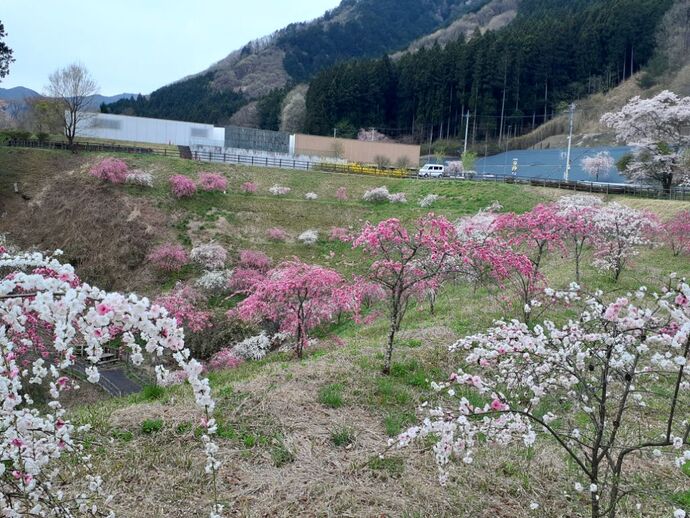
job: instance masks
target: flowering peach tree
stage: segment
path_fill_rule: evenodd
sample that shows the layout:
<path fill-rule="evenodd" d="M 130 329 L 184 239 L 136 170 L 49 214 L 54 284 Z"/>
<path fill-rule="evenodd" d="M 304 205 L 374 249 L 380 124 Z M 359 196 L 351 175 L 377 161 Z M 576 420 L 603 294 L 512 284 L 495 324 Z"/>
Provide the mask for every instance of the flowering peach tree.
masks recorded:
<path fill-rule="evenodd" d="M 125 182 L 127 178 L 129 169 L 127 164 L 122 160 L 115 158 L 109 157 L 103 159 L 93 166 L 89 171 L 91 175 L 104 181 L 115 184 L 120 184 Z"/>
<path fill-rule="evenodd" d="M 399 331 L 411 298 L 421 293 L 426 293 L 430 287 L 436 289 L 456 263 L 452 260 L 460 254 L 460 245 L 455 228 L 447 219 L 430 214 L 416 222 L 415 228 L 410 231 L 397 219 L 393 218 L 385 220 L 376 225 L 367 224 L 353 242 L 353 247 L 360 248 L 373 257 L 374 261 L 369 270 L 369 281 L 380 285 L 386 294 L 390 322 L 383 369 L 384 374 L 389 374 L 391 366 L 396 333 Z"/>
<path fill-rule="evenodd" d="M 74 367 L 78 348 L 83 348 L 86 375 L 91 383 L 99 382 L 98 363 L 108 342 L 118 337 L 130 353 L 129 357 L 134 364 L 142 364 L 145 355 L 158 358 L 167 352 L 185 373 L 194 393 L 196 403 L 206 414 L 201 437 L 207 457 L 206 470 L 212 478 L 214 491 L 219 462 L 216 457 L 217 447 L 211 439 L 217 428 L 212 416 L 214 405 L 208 381 L 200 376 L 202 368 L 185 347 L 183 331 L 163 308 L 133 294 L 109 293 L 81 282 L 70 265 L 59 263 L 58 252 L 53 256 L 32 253 L 0 254 L 0 270 L 10 273 L 0 280 L 0 407 L 0 515 L 9 517 L 30 516 L 112 516 L 101 478 L 93 469 L 89 454 L 82 441 L 90 427 L 73 425 L 61 403 L 61 395 L 69 384 L 68 372 Z M 38 323 L 43 338 L 49 345 L 49 359 L 38 354 L 28 366 L 18 364 L 18 349 L 27 343 L 27 323 Z M 30 396 L 30 387 L 36 385 L 48 386 L 49 402 L 39 406 Z M 63 476 L 74 478 L 80 486 L 72 493 L 63 491 Z M 169 373 L 159 365 L 155 370 L 160 381 Z M 215 504 L 211 516 L 218 516 L 222 509 Z"/>
<path fill-rule="evenodd" d="M 676 214 L 662 225 L 662 232 L 661 236 L 663 241 L 671 250 L 675 256 L 682 254 L 690 254 L 690 210 L 685 210 Z"/>
<path fill-rule="evenodd" d="M 475 449 L 483 441 L 500 447 L 512 444 L 533 445 L 540 436 L 550 436 L 579 470 L 572 487 L 578 492 L 585 491 L 592 518 L 614 517 L 621 500 L 636 492 L 638 477 L 629 475 L 633 458 L 658 462 L 671 461 L 683 467 L 690 459 L 690 286 L 682 282 L 675 287 L 671 284 L 659 295 L 650 296 L 645 288 L 611 302 L 604 302 L 601 292 L 586 295 L 575 292 L 556 294 L 580 305 L 580 316 L 562 325 L 547 321 L 532 328 L 518 321 L 498 321 L 487 332 L 467 337 L 452 345 L 450 351 L 464 353 L 462 367 L 452 372 L 447 381 L 432 384 L 441 395 L 441 402 L 422 423 L 401 434 L 393 443 L 402 448 L 418 437 L 432 436 L 437 439 L 434 450 L 442 484 L 449 480 L 451 459 L 461 459 L 465 463 L 472 463 Z"/>
<path fill-rule="evenodd" d="M 631 208 L 616 202 L 607 204 L 595 212 L 592 219 L 594 226 L 595 257 L 593 265 L 600 270 L 611 272 L 616 282 L 625 268 L 635 256 L 639 255 L 639 247 L 651 244 L 651 238 L 659 229 L 659 224 L 655 216 L 649 213 Z"/>
<path fill-rule="evenodd" d="M 338 272 L 315 265 L 305 264 L 296 259 L 281 263 L 267 273 L 265 277 L 252 286 L 248 297 L 240 303 L 236 309 L 237 315 L 246 320 L 269 321 L 277 324 L 279 331 L 292 334 L 295 338 L 295 353 L 301 358 L 305 347 L 308 343 L 310 331 L 320 325 L 333 321 L 337 315 L 345 309 L 352 310 L 355 298 L 351 296 L 352 290 L 348 290 L 344 279 Z"/>
<path fill-rule="evenodd" d="M 582 256 L 587 246 L 594 242 L 596 228 L 593 220 L 596 213 L 604 205 L 600 198 L 589 195 L 576 195 L 562 197 L 556 202 L 557 214 L 560 218 L 561 229 L 563 233 L 565 244 L 570 250 L 571 254 L 575 260 L 575 276 L 576 282 L 580 282 Z"/>

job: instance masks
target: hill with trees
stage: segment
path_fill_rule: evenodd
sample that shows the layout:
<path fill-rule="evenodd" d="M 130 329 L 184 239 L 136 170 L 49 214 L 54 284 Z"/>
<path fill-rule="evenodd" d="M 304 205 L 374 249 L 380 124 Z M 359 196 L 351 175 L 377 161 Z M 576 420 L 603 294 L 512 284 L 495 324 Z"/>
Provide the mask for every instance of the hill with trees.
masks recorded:
<path fill-rule="evenodd" d="M 646 65 L 655 54 L 657 28 L 663 16 L 672 4 L 672 0 L 576 0 L 566 3 L 555 0 L 523 0 L 513 21 L 503 29 L 482 33 L 478 30 L 467 40 L 461 38 L 442 47 L 437 44 L 404 54 L 395 62 L 387 57 L 342 63 L 322 71 L 312 79 L 306 101 L 306 131 L 319 134 L 330 134 L 335 126 L 346 132 L 357 127 L 376 127 L 393 135 L 413 135 L 420 139 L 453 137 L 464 131 L 465 114 L 469 112 L 471 140 L 498 139 L 523 134 L 550 120 L 573 100 L 612 89 Z"/>

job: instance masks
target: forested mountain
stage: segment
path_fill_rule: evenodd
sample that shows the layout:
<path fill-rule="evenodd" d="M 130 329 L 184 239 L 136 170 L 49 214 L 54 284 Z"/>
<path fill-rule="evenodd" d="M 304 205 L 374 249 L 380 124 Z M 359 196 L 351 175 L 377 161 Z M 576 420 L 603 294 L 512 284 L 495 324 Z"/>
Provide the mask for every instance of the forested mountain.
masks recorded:
<path fill-rule="evenodd" d="M 462 38 L 443 47 L 437 45 L 404 54 L 397 62 L 387 58 L 351 61 L 333 66 L 317 74 L 311 82 L 306 101 L 306 131 L 320 134 L 330 134 L 336 126 L 346 133 L 360 127 L 376 127 L 392 135 L 413 134 L 420 138 L 452 136 L 464 130 L 462 114 L 469 111 L 472 139 L 493 138 L 523 133 L 549 119 L 566 104 L 582 96 L 613 87 L 646 64 L 654 54 L 656 26 L 673 1 L 667 0 L 522 0 L 516 18 L 503 29 L 475 34 L 466 41 Z"/>
<path fill-rule="evenodd" d="M 310 79 L 314 73 L 341 61 L 353 58 L 376 57 L 406 48 L 413 40 L 445 26 L 465 13 L 477 11 L 492 0 L 343 0 L 339 6 L 312 22 L 293 24 L 268 37 L 257 40 L 234 52 L 202 73 L 156 90 L 150 96 L 116 103 L 108 107 L 109 112 L 215 123 L 225 122 L 243 105 L 261 98 L 274 91 Z"/>

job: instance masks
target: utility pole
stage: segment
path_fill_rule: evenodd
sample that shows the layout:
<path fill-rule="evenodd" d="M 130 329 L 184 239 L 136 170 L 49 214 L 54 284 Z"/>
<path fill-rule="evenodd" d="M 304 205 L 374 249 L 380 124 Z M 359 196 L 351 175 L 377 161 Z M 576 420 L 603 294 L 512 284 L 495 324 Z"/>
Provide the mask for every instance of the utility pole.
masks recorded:
<path fill-rule="evenodd" d="M 566 166 L 564 175 L 564 179 L 566 182 L 569 181 L 569 175 L 571 166 L 570 159 L 571 155 L 572 139 L 574 120 L 575 103 L 571 103 L 569 107 L 569 127 L 568 146 L 566 158 Z"/>
<path fill-rule="evenodd" d="M 466 124 L 465 134 L 464 145 L 464 149 L 463 153 L 464 155 L 467 151 L 468 138 L 469 122 L 470 114 L 469 107 L 466 116 L 467 121 Z"/>
<path fill-rule="evenodd" d="M 337 135 L 337 128 L 334 128 L 333 131 L 333 138 L 335 139 Z"/>

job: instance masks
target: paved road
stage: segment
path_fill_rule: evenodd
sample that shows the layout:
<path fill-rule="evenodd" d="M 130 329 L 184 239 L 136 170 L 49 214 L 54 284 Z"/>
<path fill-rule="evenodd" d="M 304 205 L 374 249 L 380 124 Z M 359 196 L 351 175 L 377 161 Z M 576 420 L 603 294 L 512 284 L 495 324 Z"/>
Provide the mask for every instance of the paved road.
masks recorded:
<path fill-rule="evenodd" d="M 124 369 L 120 367 L 115 367 L 111 368 L 99 368 L 100 378 L 97 385 L 110 394 L 114 396 L 122 396 L 134 393 L 140 392 L 142 388 L 139 384 L 128 377 Z M 76 361 L 72 368 L 84 377 L 86 377 L 85 370 L 87 364 L 81 360 Z"/>

